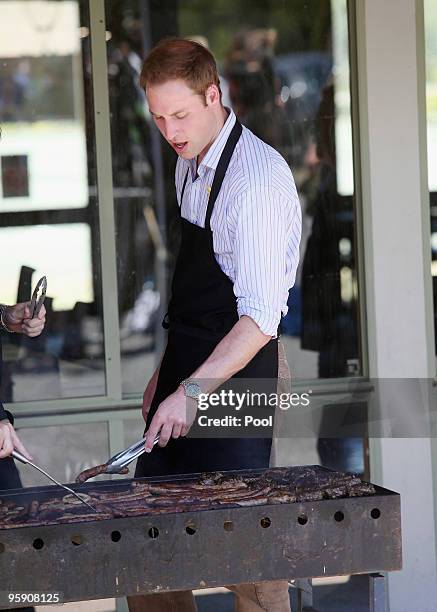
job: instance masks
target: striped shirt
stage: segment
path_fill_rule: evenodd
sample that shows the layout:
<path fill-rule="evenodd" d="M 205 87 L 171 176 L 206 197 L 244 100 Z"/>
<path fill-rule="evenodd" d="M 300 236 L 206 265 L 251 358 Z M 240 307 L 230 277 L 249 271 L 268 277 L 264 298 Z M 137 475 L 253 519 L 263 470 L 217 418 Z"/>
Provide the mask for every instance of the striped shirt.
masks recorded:
<path fill-rule="evenodd" d="M 288 312 L 287 304 L 289 289 L 294 285 L 299 258 L 299 247 L 301 232 L 301 210 L 293 177 L 289 167 L 281 155 L 243 126 L 243 130 L 234 152 L 213 209 L 210 224 L 212 232 L 215 257 L 220 267 L 233 283 L 239 317 L 246 315 L 252 318 L 264 334 L 275 337 L 281 316 Z M 175 180 L 178 203 L 181 208 L 181 216 L 192 223 L 204 228 L 209 193 L 220 156 L 236 120 L 235 114 L 231 111 L 222 129 L 199 166 L 196 173 L 196 159 L 185 160 L 179 156 L 176 167 Z M 182 205 L 180 201 L 182 188 L 188 170 L 189 175 L 186 183 Z"/>

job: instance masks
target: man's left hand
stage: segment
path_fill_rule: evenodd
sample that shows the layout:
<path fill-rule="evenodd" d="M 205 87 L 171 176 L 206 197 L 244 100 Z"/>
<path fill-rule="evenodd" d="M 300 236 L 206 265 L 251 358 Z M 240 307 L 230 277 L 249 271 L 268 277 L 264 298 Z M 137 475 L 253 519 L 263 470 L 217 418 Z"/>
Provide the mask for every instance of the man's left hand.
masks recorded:
<path fill-rule="evenodd" d="M 193 423 L 197 412 L 197 404 L 196 400 L 186 397 L 183 389 L 180 386 L 177 391 L 168 396 L 159 406 L 152 420 L 149 428 L 145 436 L 145 444 L 146 452 L 150 452 L 153 447 L 153 443 L 159 432 L 160 436 L 158 444 L 162 447 L 166 446 L 170 438 L 178 438 L 187 434 Z"/>
<path fill-rule="evenodd" d="M 45 320 L 46 310 L 43 304 L 36 318 L 30 318 L 30 302 L 26 302 L 24 303 L 19 303 L 15 305 L 7 307 L 4 312 L 3 319 L 8 329 L 17 333 L 22 333 L 29 337 L 34 337 L 39 336 L 44 328 L 46 319 Z"/>

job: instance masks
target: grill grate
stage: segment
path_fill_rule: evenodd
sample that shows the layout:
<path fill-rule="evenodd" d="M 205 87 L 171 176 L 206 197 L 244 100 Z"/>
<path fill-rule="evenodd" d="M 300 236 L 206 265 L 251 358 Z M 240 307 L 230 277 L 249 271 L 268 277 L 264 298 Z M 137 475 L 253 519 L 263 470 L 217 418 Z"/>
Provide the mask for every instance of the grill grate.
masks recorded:
<path fill-rule="evenodd" d="M 39 487 L 7 493 L 2 499 L 2 506 L 28 508 L 33 501 L 38 500 L 38 510 L 32 519 L 23 511 L 24 523 L 6 524 L 8 512 L 4 513 L 0 525 L 0 557 L 3 569 L 0 575 L 0 591 L 33 590 L 62 593 L 65 601 L 112 597 L 151 592 L 208 587 L 263 580 L 304 578 L 396 570 L 401 568 L 400 498 L 398 494 L 360 481 L 355 477 L 312 466 L 182 476 L 170 479 L 165 477 L 92 483 L 75 486 L 76 491 L 89 495 L 93 504 L 98 498 L 103 506 L 109 504 L 110 510 L 102 520 L 81 508 L 79 518 L 71 508 L 61 516 L 52 517 L 53 524 L 41 523 L 41 512 L 50 500 L 62 498 L 57 487 Z M 154 502 L 130 507 L 115 501 L 139 491 L 143 502 L 153 496 Z M 252 497 L 227 497 L 231 482 L 241 482 L 235 492 L 247 491 Z"/>

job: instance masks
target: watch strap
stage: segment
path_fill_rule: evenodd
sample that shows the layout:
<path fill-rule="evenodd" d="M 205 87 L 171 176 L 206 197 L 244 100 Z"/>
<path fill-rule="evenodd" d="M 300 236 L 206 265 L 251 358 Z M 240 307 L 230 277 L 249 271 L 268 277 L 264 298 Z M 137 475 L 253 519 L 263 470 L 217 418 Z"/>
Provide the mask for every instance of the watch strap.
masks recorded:
<path fill-rule="evenodd" d="M 186 397 L 189 397 L 196 400 L 196 402 L 199 398 L 199 396 L 202 392 L 199 384 L 195 381 L 191 379 L 185 379 L 181 381 L 180 385 L 183 387 L 184 391 Z M 196 392 L 194 392 L 194 393 L 190 391 L 190 387 L 197 387 Z"/>
<path fill-rule="evenodd" d="M 7 309 L 7 305 L 3 304 L 0 304 L 0 326 L 1 328 L 9 333 L 16 333 L 6 325 L 4 317 L 6 309 Z"/>

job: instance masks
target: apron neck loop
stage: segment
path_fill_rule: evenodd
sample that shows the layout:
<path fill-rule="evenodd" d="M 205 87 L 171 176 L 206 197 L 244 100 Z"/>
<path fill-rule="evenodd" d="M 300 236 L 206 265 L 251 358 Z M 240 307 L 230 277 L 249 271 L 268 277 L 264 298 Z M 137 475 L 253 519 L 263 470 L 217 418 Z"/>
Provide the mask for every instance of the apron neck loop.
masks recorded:
<path fill-rule="evenodd" d="M 230 134 L 220 157 L 215 174 L 208 201 L 208 205 L 205 220 L 205 229 L 210 230 L 210 221 L 212 214 L 214 205 L 220 191 L 222 184 L 225 175 L 234 151 L 242 132 L 242 127 L 237 118 L 235 124 Z M 188 169 L 182 186 L 180 202 L 180 213 L 182 210 L 182 203 L 186 185 L 190 169 Z"/>
<path fill-rule="evenodd" d="M 210 221 L 214 205 L 221 188 L 223 180 L 230 162 L 232 156 L 239 139 L 242 132 L 242 127 L 237 118 L 236 121 L 220 157 L 214 177 L 213 183 L 209 197 L 207 211 L 205 221 L 205 229 L 210 230 Z"/>

